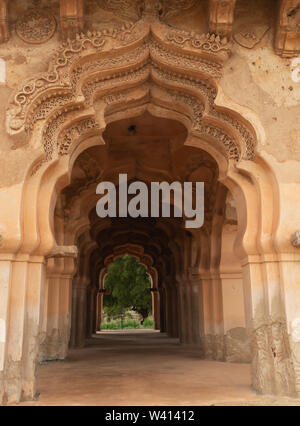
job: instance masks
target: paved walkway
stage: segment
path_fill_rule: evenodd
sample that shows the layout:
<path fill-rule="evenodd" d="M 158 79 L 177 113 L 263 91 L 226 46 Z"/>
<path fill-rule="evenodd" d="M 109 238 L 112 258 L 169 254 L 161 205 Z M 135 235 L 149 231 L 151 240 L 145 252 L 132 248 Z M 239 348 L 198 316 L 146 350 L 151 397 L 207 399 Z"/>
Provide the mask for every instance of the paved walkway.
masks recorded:
<path fill-rule="evenodd" d="M 131 332 L 104 332 L 89 341 L 86 348 L 69 351 L 68 360 L 48 363 L 39 367 L 38 376 L 38 389 L 40 395 L 37 401 L 23 403 L 22 405 L 174 405 L 265 405 L 273 404 L 300 405 L 300 401 L 282 398 L 278 399 L 257 396 L 250 388 L 250 366 L 246 364 L 234 364 L 202 360 L 198 356 L 197 350 L 181 346 L 177 339 L 171 339 L 162 334 L 152 331 L 139 330 Z"/>

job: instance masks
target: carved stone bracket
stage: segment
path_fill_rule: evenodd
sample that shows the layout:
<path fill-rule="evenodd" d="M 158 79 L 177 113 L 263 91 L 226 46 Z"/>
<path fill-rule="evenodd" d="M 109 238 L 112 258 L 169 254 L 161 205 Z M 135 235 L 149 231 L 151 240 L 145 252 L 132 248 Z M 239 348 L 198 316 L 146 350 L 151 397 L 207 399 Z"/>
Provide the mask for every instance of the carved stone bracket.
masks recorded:
<path fill-rule="evenodd" d="M 55 246 L 51 251 L 46 257 L 47 258 L 62 258 L 66 257 L 77 258 L 78 254 L 78 248 L 75 246 Z"/>
<path fill-rule="evenodd" d="M 279 6 L 278 14 L 278 18 L 275 41 L 275 52 L 283 57 L 291 57 L 300 54 L 300 0 L 281 0 Z"/>
<path fill-rule="evenodd" d="M 234 17 L 234 12 L 236 0 L 222 0 L 224 1 L 216 0 L 209 0 L 209 31 L 214 33 L 229 37 L 231 36 L 232 32 Z"/>
<path fill-rule="evenodd" d="M 300 248 L 300 230 L 297 230 L 292 236 L 291 241 L 292 245 L 297 248 Z"/>
<path fill-rule="evenodd" d="M 84 27 L 84 0 L 60 0 L 60 23 L 61 35 L 64 40 L 71 39 L 75 37 L 77 33 L 83 31 Z"/>
<path fill-rule="evenodd" d="M 1 43 L 8 40 L 9 36 L 8 25 L 7 6 L 7 4 L 6 0 L 0 0 L 0 43 Z"/>

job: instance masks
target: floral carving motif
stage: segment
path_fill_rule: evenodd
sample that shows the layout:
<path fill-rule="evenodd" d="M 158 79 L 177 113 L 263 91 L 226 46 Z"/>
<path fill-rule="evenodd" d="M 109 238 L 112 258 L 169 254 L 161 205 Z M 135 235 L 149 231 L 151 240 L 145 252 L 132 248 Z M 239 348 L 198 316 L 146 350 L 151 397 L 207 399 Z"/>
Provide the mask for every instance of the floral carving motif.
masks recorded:
<path fill-rule="evenodd" d="M 149 74 L 149 70 L 147 66 L 143 66 L 134 71 L 134 68 L 130 74 L 120 74 L 108 80 L 104 80 L 103 78 L 99 77 L 85 84 L 82 89 L 84 95 L 86 100 L 86 103 L 91 105 L 94 99 L 95 94 L 96 94 L 98 89 L 107 89 L 110 87 L 116 87 L 120 82 L 121 86 L 126 81 L 131 81 L 131 82 L 140 80 L 144 77 L 145 79 Z"/>
<path fill-rule="evenodd" d="M 30 9 L 27 13 L 18 20 L 16 24 L 16 32 L 19 37 L 24 41 L 28 43 L 38 44 L 43 43 L 47 41 L 54 35 L 56 28 L 56 21 L 53 15 L 45 11 L 33 9 Z"/>
<path fill-rule="evenodd" d="M 219 35 L 211 34 L 204 34 L 198 35 L 193 33 L 189 33 L 182 31 L 174 30 L 167 35 L 167 40 L 172 43 L 181 47 L 185 47 L 187 45 L 192 48 L 213 53 L 217 53 L 221 51 L 229 52 L 229 45 L 228 41 L 226 37 L 221 38 Z"/>
<path fill-rule="evenodd" d="M 203 58 L 199 58 L 198 56 L 190 54 L 186 54 L 183 52 L 178 53 L 169 51 L 165 48 L 154 41 L 151 44 L 151 53 L 153 54 L 162 61 L 169 64 L 171 63 L 179 67 L 182 66 L 183 60 L 185 68 L 192 69 L 211 75 L 214 78 L 220 78 L 222 75 L 222 64 L 212 61 L 207 60 Z"/>
<path fill-rule="evenodd" d="M 70 146 L 74 140 L 83 134 L 87 134 L 92 131 L 99 128 L 98 123 L 92 118 L 87 118 L 89 119 L 82 120 L 74 125 L 70 127 L 66 130 L 63 133 L 59 138 L 57 143 L 59 155 L 64 155 L 68 154 Z"/>
<path fill-rule="evenodd" d="M 33 114 L 29 114 L 27 119 L 28 123 L 25 126 L 25 131 L 32 130 L 35 123 L 40 120 L 46 118 L 48 114 L 56 108 L 67 104 L 74 100 L 74 94 L 58 94 L 58 95 L 49 99 L 45 100 L 39 102 L 37 108 L 35 109 Z"/>
<path fill-rule="evenodd" d="M 222 64 L 227 56 L 217 53 L 230 50 L 226 40 L 214 35 L 195 35 L 175 30 L 156 22 L 145 25 L 141 22 L 135 25 L 127 24 L 121 28 L 112 28 L 104 31 L 77 35 L 73 41 L 69 40 L 63 44 L 47 72 L 30 79 L 16 94 L 10 104 L 8 111 L 8 126 L 12 134 L 24 129 L 30 132 L 38 120 L 44 120 L 43 139 L 46 162 L 58 155 L 67 154 L 73 139 L 83 133 L 96 129 L 97 125 L 93 117 L 86 121 L 79 120 L 79 124 L 72 124 L 73 127 L 60 133 L 67 120 L 69 112 L 93 105 L 96 99 L 100 97 L 106 112 L 111 105 L 131 101 L 131 95 L 127 93 L 129 87 L 146 84 L 149 89 L 156 87 L 166 92 L 175 103 L 185 105 L 190 112 L 192 123 L 192 130 L 199 134 L 206 135 L 222 144 L 228 158 L 238 161 L 241 157 L 251 160 L 254 156 L 255 141 L 249 129 L 230 114 L 219 110 L 214 104 L 217 93 L 216 85 L 211 80 L 220 78 L 222 74 Z M 124 44 L 128 45 L 126 55 L 117 52 Z M 109 38 L 110 42 L 105 49 L 111 53 L 100 54 Z M 172 47 L 174 43 L 182 49 Z M 130 43 L 134 38 L 135 44 Z"/>
<path fill-rule="evenodd" d="M 74 61 L 75 58 L 79 57 L 81 52 L 89 46 L 98 50 L 102 48 L 105 43 L 107 37 L 115 38 L 123 32 L 123 37 L 128 32 L 128 28 L 125 30 L 119 30 L 113 29 L 103 32 L 96 32 L 78 35 L 75 40 L 69 40 L 63 44 L 50 68 L 48 72 L 35 77 L 28 80 L 17 93 L 14 97 L 11 109 L 8 113 L 12 133 L 15 133 L 21 130 L 25 120 L 25 109 L 39 93 L 50 87 L 55 85 L 59 82 L 61 86 L 70 87 L 69 74 L 64 75 L 63 70 Z"/>

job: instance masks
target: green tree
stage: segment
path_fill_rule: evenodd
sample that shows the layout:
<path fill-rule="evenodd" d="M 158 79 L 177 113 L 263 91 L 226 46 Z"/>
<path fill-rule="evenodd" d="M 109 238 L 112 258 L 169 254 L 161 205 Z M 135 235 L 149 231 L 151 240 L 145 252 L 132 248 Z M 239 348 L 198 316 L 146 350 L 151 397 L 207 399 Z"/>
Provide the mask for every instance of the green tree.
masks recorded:
<path fill-rule="evenodd" d="M 126 255 L 116 259 L 112 265 L 108 269 L 108 274 L 105 280 L 105 288 L 110 291 L 110 295 L 106 295 L 104 298 L 104 306 L 108 316 L 113 316 L 121 314 L 127 310 L 131 309 L 139 313 L 143 318 L 142 323 L 148 317 L 151 312 L 152 306 L 152 298 L 149 290 L 151 286 L 151 281 L 144 266 L 139 264 L 138 260 L 130 256 Z"/>

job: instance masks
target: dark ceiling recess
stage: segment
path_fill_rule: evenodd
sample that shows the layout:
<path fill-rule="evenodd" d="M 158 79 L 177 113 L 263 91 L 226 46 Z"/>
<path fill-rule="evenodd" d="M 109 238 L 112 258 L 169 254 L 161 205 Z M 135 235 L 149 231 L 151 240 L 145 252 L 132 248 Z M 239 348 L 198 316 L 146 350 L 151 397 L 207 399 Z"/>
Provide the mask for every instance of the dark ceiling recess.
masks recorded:
<path fill-rule="evenodd" d="M 130 125 L 128 128 L 128 131 L 131 133 L 135 134 L 136 132 L 136 125 L 132 124 L 134 125 Z"/>

